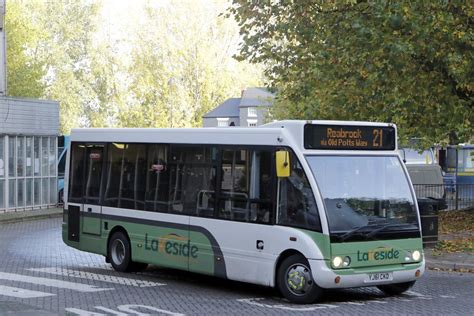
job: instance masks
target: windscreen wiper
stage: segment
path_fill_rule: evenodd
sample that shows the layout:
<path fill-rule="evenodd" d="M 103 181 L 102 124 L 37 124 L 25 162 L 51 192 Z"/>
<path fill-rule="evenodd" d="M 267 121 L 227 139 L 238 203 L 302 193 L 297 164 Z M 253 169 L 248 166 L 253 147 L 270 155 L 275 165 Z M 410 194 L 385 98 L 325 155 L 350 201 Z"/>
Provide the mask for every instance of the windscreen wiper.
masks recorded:
<path fill-rule="evenodd" d="M 339 238 L 340 241 L 344 241 L 348 239 L 348 238 L 365 229 L 374 227 L 378 227 L 383 224 L 377 223 L 372 223 L 374 224 L 370 224 L 363 226 L 357 227 L 354 229 L 345 233 L 341 236 Z"/>
<path fill-rule="evenodd" d="M 405 223 L 406 224 L 394 223 L 392 224 L 388 224 L 374 230 L 367 234 L 366 237 L 367 239 L 371 238 L 377 234 L 378 233 L 385 230 L 385 229 L 393 227 L 402 227 L 413 226 L 413 224 Z"/>

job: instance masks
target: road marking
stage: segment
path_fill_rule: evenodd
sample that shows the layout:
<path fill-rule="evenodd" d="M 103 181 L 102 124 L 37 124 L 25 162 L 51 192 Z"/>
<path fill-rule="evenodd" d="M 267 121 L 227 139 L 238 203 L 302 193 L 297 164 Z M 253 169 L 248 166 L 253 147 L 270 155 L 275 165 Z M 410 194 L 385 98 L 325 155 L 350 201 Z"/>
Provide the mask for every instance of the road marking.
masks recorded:
<path fill-rule="evenodd" d="M 43 292 L 28 290 L 19 288 L 0 285 L 0 295 L 19 298 L 36 298 L 43 297 L 54 296 L 55 294 Z"/>
<path fill-rule="evenodd" d="M 332 309 L 338 306 L 327 304 L 321 304 L 302 307 L 292 307 L 279 304 L 277 305 L 273 305 L 261 303 L 257 302 L 264 299 L 265 298 L 250 298 L 248 299 L 238 299 L 237 301 L 241 302 L 260 307 L 279 309 L 285 310 L 296 311 L 312 311 L 320 309 L 327 309 L 330 305 Z"/>
<path fill-rule="evenodd" d="M 134 313 L 136 315 L 143 316 L 156 315 L 156 313 L 151 314 L 143 313 L 139 312 L 133 309 L 139 309 L 137 308 L 145 309 L 164 314 L 176 316 L 183 316 L 186 314 L 177 313 L 166 310 L 160 309 L 152 306 L 142 305 L 138 305 L 131 304 L 127 305 L 121 305 L 117 307 L 118 310 L 130 313 Z"/>
<path fill-rule="evenodd" d="M 28 283 L 47 286 L 59 288 L 68 289 L 81 292 L 96 292 L 108 290 L 113 290 L 108 288 L 102 288 L 85 284 L 69 282 L 60 280 L 29 276 L 4 272 L 0 272 L 0 279 Z"/>
<path fill-rule="evenodd" d="M 128 316 L 128 314 L 117 311 L 115 311 L 115 310 L 100 306 L 95 306 L 94 308 L 111 314 L 117 316 Z"/>
<path fill-rule="evenodd" d="M 147 287 L 162 286 L 167 284 L 149 281 L 116 276 L 110 275 L 93 273 L 89 272 L 66 269 L 52 267 L 50 268 L 33 268 L 27 270 L 46 273 L 50 274 L 70 277 L 87 279 L 97 281 L 99 281 L 117 284 L 130 286 L 141 287 Z"/>
<path fill-rule="evenodd" d="M 441 298 L 455 298 L 455 296 L 447 295 L 440 295 Z"/>
<path fill-rule="evenodd" d="M 88 311 L 76 308 L 65 308 L 66 313 L 70 313 L 81 316 L 107 316 L 107 314 L 90 312 Z"/>
<path fill-rule="evenodd" d="M 407 291 L 404 293 L 407 294 L 418 297 L 426 297 L 425 295 L 417 292 L 415 292 L 411 290 Z"/>
<path fill-rule="evenodd" d="M 122 305 L 115 307 L 120 311 L 116 311 L 112 309 L 101 306 L 95 306 L 94 308 L 111 314 L 117 316 L 128 316 L 132 314 L 140 316 L 148 316 L 160 314 L 165 314 L 175 316 L 185 316 L 185 314 L 177 313 L 162 309 L 157 308 L 152 306 L 142 305 L 129 304 L 127 305 Z M 93 312 L 77 308 L 65 308 L 66 312 L 81 316 L 106 316 L 110 314 L 106 314 Z M 140 312 L 135 309 L 149 310 L 153 312 L 152 314 Z"/>
<path fill-rule="evenodd" d="M 364 306 L 365 304 L 366 303 L 356 302 L 340 302 L 343 304 L 353 305 L 360 306 Z"/>

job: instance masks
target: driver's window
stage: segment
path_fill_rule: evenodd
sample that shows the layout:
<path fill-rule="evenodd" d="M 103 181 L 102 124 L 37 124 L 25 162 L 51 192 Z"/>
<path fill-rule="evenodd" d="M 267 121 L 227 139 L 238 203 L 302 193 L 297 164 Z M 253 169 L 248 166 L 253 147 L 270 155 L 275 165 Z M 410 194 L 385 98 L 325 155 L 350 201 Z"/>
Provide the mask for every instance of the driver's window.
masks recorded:
<path fill-rule="evenodd" d="M 279 194 L 278 213 L 278 224 L 288 226 L 298 227 L 316 231 L 321 231 L 321 227 L 320 220 L 313 192 L 303 169 L 296 156 L 291 151 L 290 156 L 291 169 L 290 176 L 286 178 L 279 178 L 278 181 Z"/>

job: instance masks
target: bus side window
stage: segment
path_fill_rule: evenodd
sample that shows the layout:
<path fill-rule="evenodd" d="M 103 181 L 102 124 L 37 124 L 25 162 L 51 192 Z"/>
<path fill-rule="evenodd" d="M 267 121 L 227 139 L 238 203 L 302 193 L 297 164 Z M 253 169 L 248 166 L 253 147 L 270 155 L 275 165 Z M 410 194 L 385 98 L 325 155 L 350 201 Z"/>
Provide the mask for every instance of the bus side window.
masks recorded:
<path fill-rule="evenodd" d="M 113 207 L 143 210 L 144 208 L 145 182 L 144 183 L 146 168 L 145 160 L 146 158 L 146 149 L 145 145 L 139 144 L 133 144 L 111 143 L 108 147 L 105 195 L 103 205 Z"/>
<path fill-rule="evenodd" d="M 170 212 L 187 214 L 208 217 L 212 217 L 214 213 L 215 183 L 216 168 L 215 166 L 216 152 L 215 148 L 205 145 L 196 145 L 192 146 L 188 145 L 176 145 L 171 147 L 170 162 L 170 171 L 171 175 L 170 182 Z"/>
<path fill-rule="evenodd" d="M 261 223 L 270 223 L 272 211 L 272 202 L 271 198 L 272 192 L 271 170 L 272 166 L 272 155 L 270 150 L 240 150 L 226 149 L 222 151 L 221 180 L 220 184 L 221 188 L 218 206 L 218 217 L 238 221 Z"/>
<path fill-rule="evenodd" d="M 168 164 L 168 156 L 169 146 L 160 144 L 152 144 L 148 145 L 147 158 L 147 168 L 145 196 L 145 210 L 159 212 L 168 212 L 169 199 L 170 167 Z"/>
<path fill-rule="evenodd" d="M 103 163 L 104 145 L 86 145 L 86 158 L 85 162 L 86 168 L 86 172 L 84 182 L 85 187 L 84 194 L 84 204 L 92 204 L 99 205 L 100 201 L 101 189 L 101 183 Z"/>
<path fill-rule="evenodd" d="M 291 169 L 289 178 L 278 178 L 279 186 L 278 217 L 277 223 L 282 225 L 303 228 L 321 232 L 322 230 L 314 195 L 303 169 L 296 156 L 291 151 L 290 156 Z"/>
<path fill-rule="evenodd" d="M 71 147 L 71 161 L 70 170 L 69 185 L 70 183 L 68 201 L 75 203 L 83 203 L 83 188 L 84 184 L 85 162 L 85 147 L 83 144 L 73 143 Z"/>

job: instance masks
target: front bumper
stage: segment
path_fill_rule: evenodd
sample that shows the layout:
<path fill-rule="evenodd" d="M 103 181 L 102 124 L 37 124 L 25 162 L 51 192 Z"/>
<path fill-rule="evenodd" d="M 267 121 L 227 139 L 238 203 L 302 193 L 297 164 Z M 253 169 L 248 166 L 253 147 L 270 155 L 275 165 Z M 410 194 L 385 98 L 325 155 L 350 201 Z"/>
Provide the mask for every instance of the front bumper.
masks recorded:
<path fill-rule="evenodd" d="M 408 282 L 416 280 L 424 274 L 425 268 L 425 261 L 423 260 L 419 263 L 406 264 L 402 265 L 382 267 L 377 267 L 370 271 L 367 269 L 348 269 L 334 270 L 328 267 L 324 260 L 308 260 L 313 274 L 313 278 L 318 286 L 322 288 L 345 288 L 371 286 Z M 393 280 L 387 281 L 367 282 L 368 273 L 379 273 L 380 272 L 393 272 Z M 335 280 L 337 276 L 341 277 L 339 283 L 336 283 Z M 418 269 L 420 271 L 420 275 L 416 278 L 415 274 Z"/>

